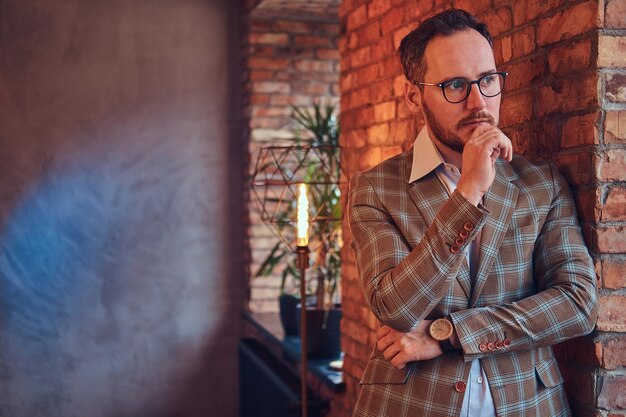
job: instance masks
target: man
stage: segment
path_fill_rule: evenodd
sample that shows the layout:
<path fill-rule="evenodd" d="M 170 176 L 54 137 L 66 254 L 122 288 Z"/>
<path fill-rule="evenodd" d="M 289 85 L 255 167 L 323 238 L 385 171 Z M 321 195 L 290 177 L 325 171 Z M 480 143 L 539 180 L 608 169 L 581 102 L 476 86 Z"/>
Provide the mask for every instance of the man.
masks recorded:
<path fill-rule="evenodd" d="M 497 128 L 502 89 L 507 75 L 496 69 L 488 28 L 463 10 L 448 10 L 425 21 L 402 41 L 399 51 L 407 81 L 404 93 L 409 110 L 422 113 L 426 122 L 412 149 L 352 178 L 349 197 L 349 218 L 358 268 L 371 309 L 381 323 L 376 346 L 365 370 L 354 416 L 481 416 L 565 416 L 570 414 L 552 345 L 591 332 L 597 316 L 594 270 L 582 238 L 570 189 L 552 164 L 535 165 L 512 153 L 512 142 Z"/>

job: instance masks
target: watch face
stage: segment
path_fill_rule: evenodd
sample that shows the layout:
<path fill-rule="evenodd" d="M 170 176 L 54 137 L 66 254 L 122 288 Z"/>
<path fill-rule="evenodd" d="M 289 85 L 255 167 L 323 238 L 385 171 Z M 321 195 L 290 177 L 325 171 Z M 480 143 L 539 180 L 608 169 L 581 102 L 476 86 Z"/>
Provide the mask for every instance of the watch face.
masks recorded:
<path fill-rule="evenodd" d="M 446 319 L 441 318 L 432 322 L 429 328 L 429 332 L 431 336 L 436 340 L 440 341 L 448 339 L 452 335 L 453 327 L 452 323 Z"/>

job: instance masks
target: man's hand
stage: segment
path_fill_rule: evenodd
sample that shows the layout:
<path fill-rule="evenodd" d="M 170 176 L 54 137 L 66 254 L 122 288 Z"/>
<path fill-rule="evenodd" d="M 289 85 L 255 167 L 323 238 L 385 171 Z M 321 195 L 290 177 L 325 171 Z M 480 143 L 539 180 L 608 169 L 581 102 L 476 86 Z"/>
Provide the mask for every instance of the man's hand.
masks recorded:
<path fill-rule="evenodd" d="M 399 332 L 385 325 L 381 326 L 376 333 L 378 338 L 377 345 L 378 350 L 382 352 L 385 359 L 389 361 L 396 369 L 403 369 L 408 362 L 432 359 L 442 354 L 439 342 L 432 338 L 428 332 L 431 320 L 422 320 L 417 327 L 410 332 L 406 333 Z"/>
<path fill-rule="evenodd" d="M 457 186 L 457 189 L 461 195 L 474 205 L 478 204 L 493 182 L 495 177 L 495 163 L 499 156 L 510 162 L 513 154 L 512 144 L 509 138 L 505 135 L 495 126 L 479 126 L 474 131 L 470 139 L 464 146 L 462 157 L 462 170 L 460 179 Z"/>

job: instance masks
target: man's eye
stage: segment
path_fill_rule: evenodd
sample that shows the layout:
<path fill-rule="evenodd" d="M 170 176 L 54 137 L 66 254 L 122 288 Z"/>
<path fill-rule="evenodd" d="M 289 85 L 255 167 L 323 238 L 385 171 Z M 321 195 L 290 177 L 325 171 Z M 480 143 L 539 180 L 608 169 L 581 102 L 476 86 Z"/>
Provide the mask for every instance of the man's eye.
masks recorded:
<path fill-rule="evenodd" d="M 498 75 L 492 74 L 486 76 L 481 79 L 481 84 L 484 85 L 488 85 L 493 84 L 496 80 Z"/>
<path fill-rule="evenodd" d="M 466 81 L 464 80 L 452 80 L 448 82 L 447 82 L 445 86 L 446 90 L 464 90 L 466 87 Z"/>

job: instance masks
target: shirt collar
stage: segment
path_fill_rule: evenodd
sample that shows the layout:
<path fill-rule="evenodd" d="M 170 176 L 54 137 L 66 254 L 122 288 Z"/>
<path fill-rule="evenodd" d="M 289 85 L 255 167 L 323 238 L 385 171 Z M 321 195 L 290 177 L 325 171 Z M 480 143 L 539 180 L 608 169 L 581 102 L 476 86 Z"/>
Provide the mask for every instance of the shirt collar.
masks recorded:
<path fill-rule="evenodd" d="M 420 132 L 415 140 L 413 147 L 413 158 L 409 184 L 423 177 L 434 170 L 445 161 L 444 160 L 430 138 L 426 126 L 420 131 Z"/>

